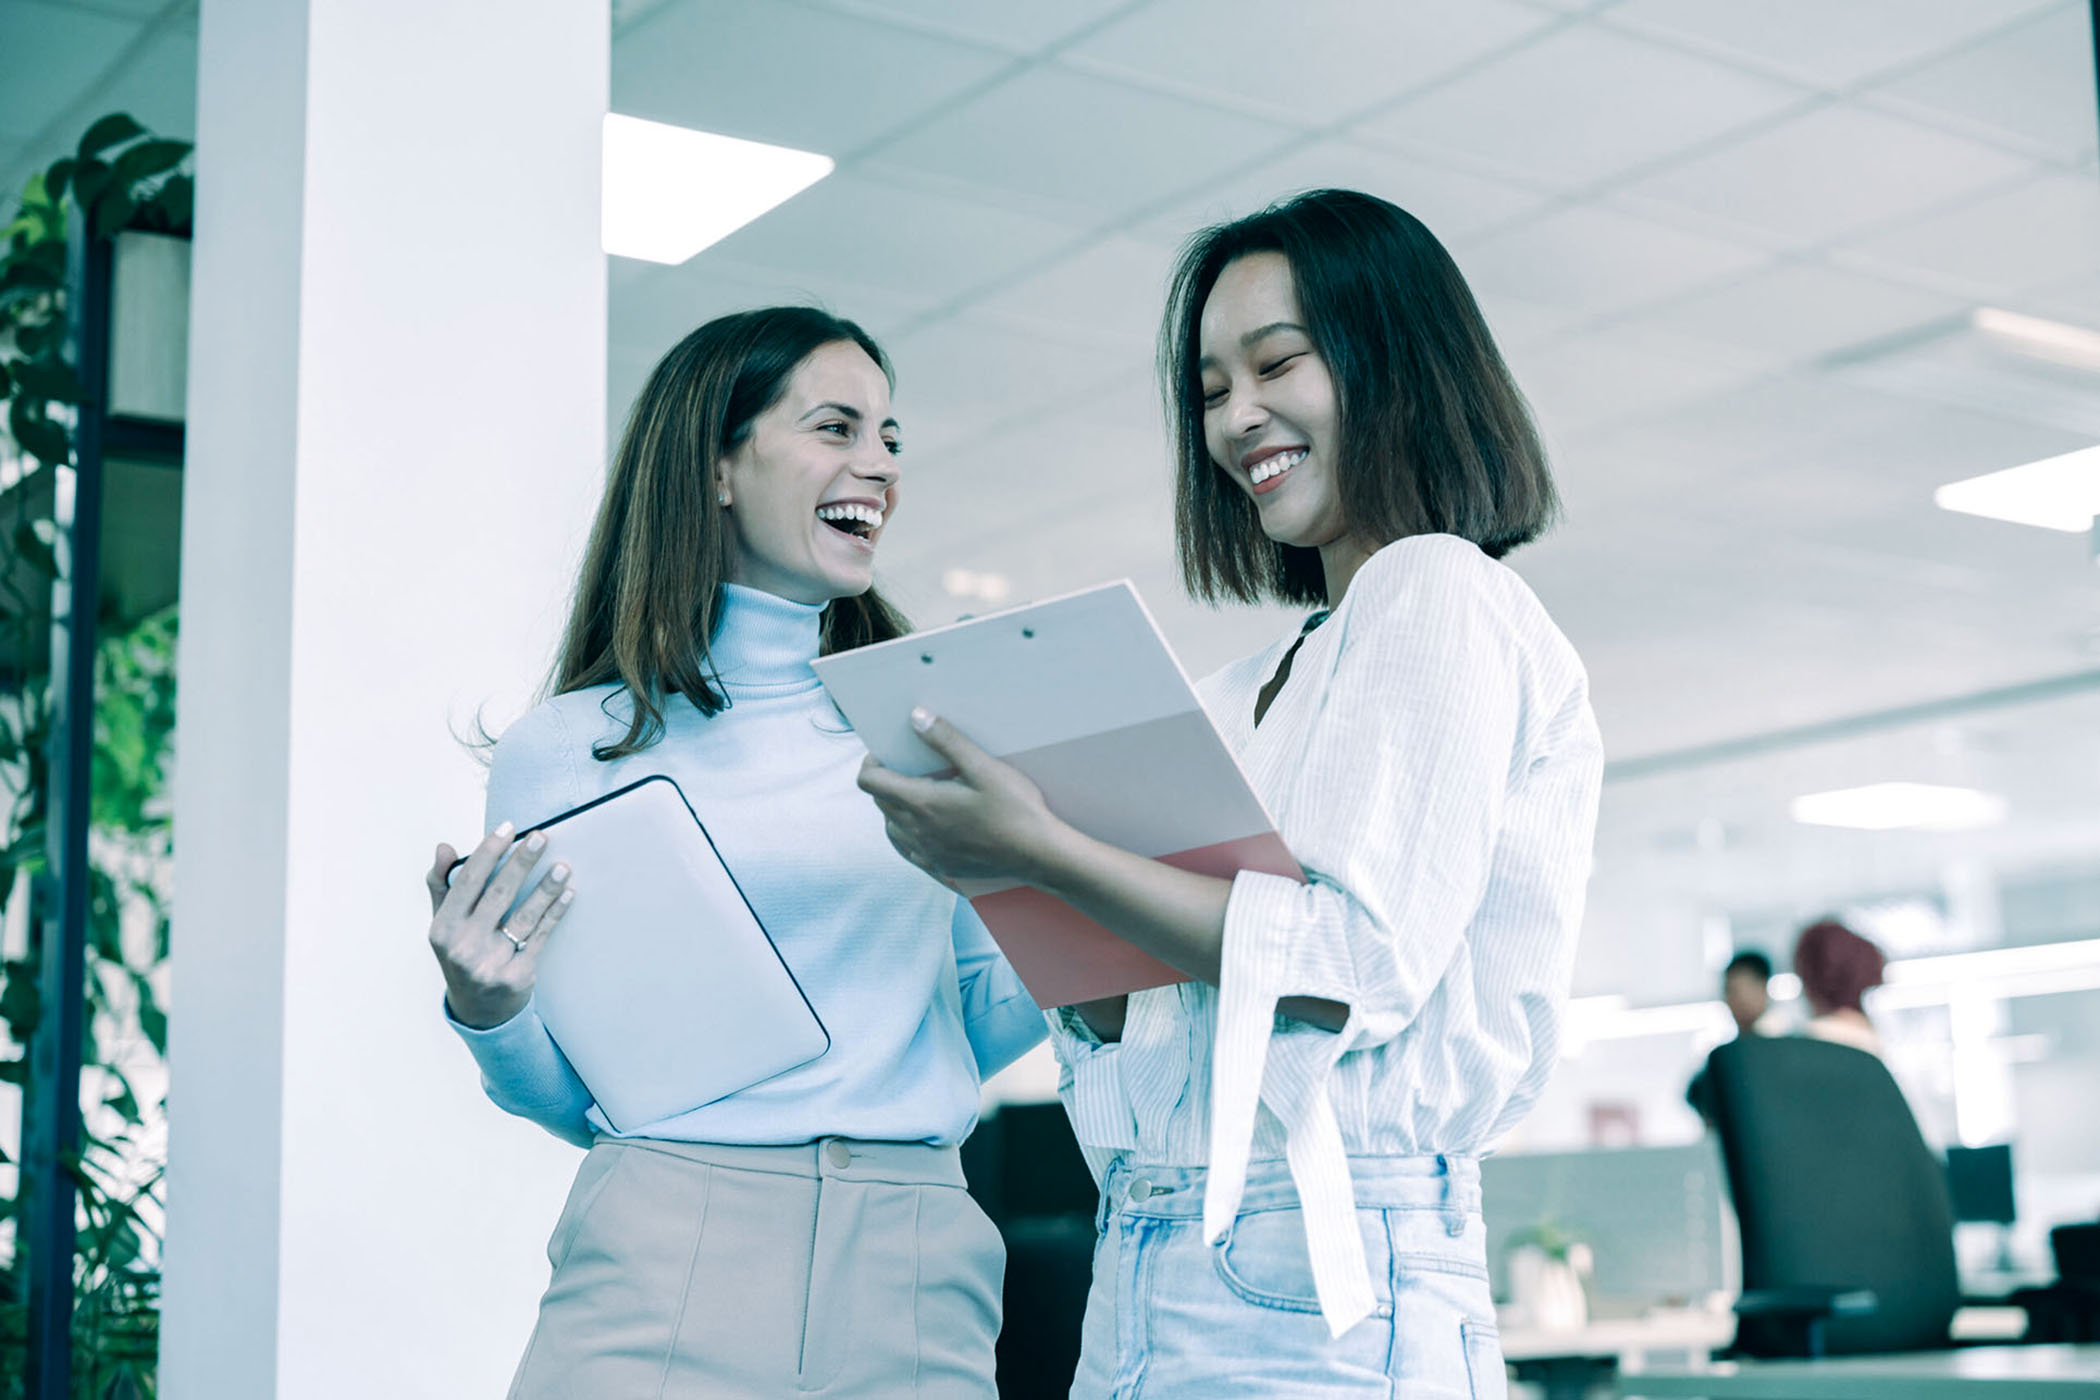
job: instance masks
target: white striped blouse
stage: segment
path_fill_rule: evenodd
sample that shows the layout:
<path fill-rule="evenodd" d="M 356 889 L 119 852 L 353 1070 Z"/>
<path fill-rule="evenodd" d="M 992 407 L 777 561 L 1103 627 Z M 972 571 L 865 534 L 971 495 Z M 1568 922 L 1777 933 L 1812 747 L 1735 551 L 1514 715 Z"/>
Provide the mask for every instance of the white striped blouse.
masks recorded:
<path fill-rule="evenodd" d="M 1257 728 L 1255 699 L 1294 639 L 1289 637 L 1203 681 L 1201 696 L 1312 883 L 1247 872 L 1236 877 L 1225 915 L 1221 988 L 1194 982 L 1132 995 L 1121 1042 L 1102 1045 L 1071 1015 L 1052 1017 L 1063 1097 L 1096 1176 L 1119 1151 L 1146 1165 L 1206 1166 L 1205 1236 L 1217 1242 L 1236 1214 L 1249 1160 L 1286 1158 L 1303 1207 L 1314 1278 L 1328 1326 L 1337 1337 L 1374 1309 L 1346 1159 L 1348 1155 L 1481 1155 L 1507 1133 L 1537 1098 L 1554 1063 L 1589 866 L 1603 764 L 1582 664 L 1524 581 L 1465 540 L 1435 534 L 1388 544 L 1360 569 L 1334 613 L 1305 637 L 1287 681 Z M 1276 1016 L 1276 1000 L 1290 994 L 1329 998 L 1352 1008 L 1338 1035 Z"/>

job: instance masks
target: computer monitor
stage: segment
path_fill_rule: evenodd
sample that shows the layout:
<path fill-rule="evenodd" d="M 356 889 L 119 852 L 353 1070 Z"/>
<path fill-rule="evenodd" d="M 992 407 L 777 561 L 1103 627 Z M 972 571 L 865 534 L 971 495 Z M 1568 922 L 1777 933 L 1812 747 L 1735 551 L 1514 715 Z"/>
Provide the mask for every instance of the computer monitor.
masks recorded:
<path fill-rule="evenodd" d="M 2011 1144 L 2002 1143 L 1976 1147 L 1948 1147 L 1946 1154 L 1947 1177 L 1956 1221 L 2010 1224 L 2015 1220 L 2014 1188 Z"/>

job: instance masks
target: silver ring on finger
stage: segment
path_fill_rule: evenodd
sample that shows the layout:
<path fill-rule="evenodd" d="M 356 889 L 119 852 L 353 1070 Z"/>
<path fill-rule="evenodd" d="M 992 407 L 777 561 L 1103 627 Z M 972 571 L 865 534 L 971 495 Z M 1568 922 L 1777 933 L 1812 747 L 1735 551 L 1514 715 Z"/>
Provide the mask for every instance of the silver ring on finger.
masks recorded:
<path fill-rule="evenodd" d="M 530 936 L 525 939 L 521 939 L 507 928 L 499 927 L 497 931 L 510 942 L 513 948 L 513 956 L 523 951 Z"/>

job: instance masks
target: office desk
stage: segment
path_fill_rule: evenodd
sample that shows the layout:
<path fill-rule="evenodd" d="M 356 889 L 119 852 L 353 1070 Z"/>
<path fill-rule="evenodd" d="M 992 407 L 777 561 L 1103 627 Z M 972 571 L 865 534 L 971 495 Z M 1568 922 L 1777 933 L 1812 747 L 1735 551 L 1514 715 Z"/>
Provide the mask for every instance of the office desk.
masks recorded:
<path fill-rule="evenodd" d="M 1554 1331 L 1522 1326 L 1500 1328 L 1500 1344 L 1504 1360 L 1517 1368 L 1517 1377 L 1540 1386 L 1548 1400 L 1581 1400 L 1596 1381 L 1608 1378 L 1622 1367 L 1638 1367 L 1651 1353 L 1690 1353 L 1696 1361 L 1734 1341 L 1736 1322 L 1733 1313 L 1704 1310 L 1659 1310 L 1638 1317 L 1595 1319 L 1579 1329 Z"/>
<path fill-rule="evenodd" d="M 1656 1369 L 1620 1377 L 1619 1391 L 1622 1397 L 1704 1397 L 1708 1400 L 2100 1400 L 2100 1345 L 1985 1347 L 1947 1351 L 1795 1361 L 1716 1363 L 1705 1369 Z"/>
<path fill-rule="evenodd" d="M 1574 1331 L 1550 1331 L 1529 1327 L 1505 1327 L 1500 1330 L 1501 1349 L 1506 1360 L 1516 1362 L 1565 1357 L 1613 1359 L 1623 1364 L 1636 1363 L 1650 1352 L 1689 1352 L 1701 1354 L 1730 1345 L 1734 1339 L 1737 1324 L 1733 1313 L 1686 1309 L 1654 1312 L 1637 1317 L 1594 1320 Z"/>

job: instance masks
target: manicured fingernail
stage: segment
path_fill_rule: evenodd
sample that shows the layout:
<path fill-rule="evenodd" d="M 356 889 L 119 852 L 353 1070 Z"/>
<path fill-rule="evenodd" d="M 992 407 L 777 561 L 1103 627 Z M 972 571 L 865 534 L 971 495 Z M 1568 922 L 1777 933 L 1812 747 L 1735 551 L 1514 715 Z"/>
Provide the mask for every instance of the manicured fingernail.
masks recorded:
<path fill-rule="evenodd" d="M 564 863 L 557 863 L 550 873 L 551 880 L 557 883 L 567 880 L 570 868 Z"/>
<path fill-rule="evenodd" d="M 569 905 L 573 900 L 575 896 L 575 891 L 572 889 L 566 891 L 557 899 L 557 904 L 563 906 Z"/>
<path fill-rule="evenodd" d="M 510 838 L 515 829 L 514 822 L 506 821 L 493 830 L 492 835 L 504 839 Z"/>
<path fill-rule="evenodd" d="M 528 850 L 536 852 L 542 849 L 547 842 L 544 833 L 536 831 L 527 838 L 526 845 Z"/>
<path fill-rule="evenodd" d="M 927 732 L 935 722 L 935 717 L 930 711 L 923 707 L 915 707 L 910 713 L 910 723 L 915 730 L 921 733 Z"/>

